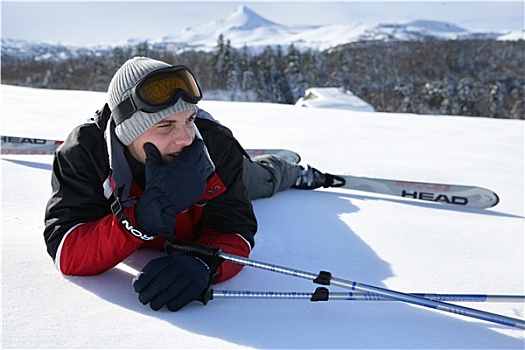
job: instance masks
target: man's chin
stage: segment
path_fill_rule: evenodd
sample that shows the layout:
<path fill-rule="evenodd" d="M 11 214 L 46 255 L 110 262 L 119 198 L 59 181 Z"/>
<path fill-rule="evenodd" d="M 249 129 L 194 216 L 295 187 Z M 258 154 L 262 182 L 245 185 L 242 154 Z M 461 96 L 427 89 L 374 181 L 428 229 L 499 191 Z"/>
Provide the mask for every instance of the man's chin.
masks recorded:
<path fill-rule="evenodd" d="M 163 161 L 165 164 L 170 162 L 177 157 L 180 153 L 179 151 L 178 153 L 174 153 L 162 156 L 163 160 Z"/>

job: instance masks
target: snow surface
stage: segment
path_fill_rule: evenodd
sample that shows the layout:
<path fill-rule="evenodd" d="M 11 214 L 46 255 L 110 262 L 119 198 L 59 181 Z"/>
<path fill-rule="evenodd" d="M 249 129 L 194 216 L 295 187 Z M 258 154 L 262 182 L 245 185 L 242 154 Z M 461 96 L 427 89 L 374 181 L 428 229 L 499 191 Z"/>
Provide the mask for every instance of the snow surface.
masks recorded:
<path fill-rule="evenodd" d="M 260 224 L 252 259 L 310 272 L 329 271 L 336 277 L 405 292 L 524 294 L 524 121 L 459 117 L 355 112 L 329 109 L 318 110 L 276 104 L 204 101 L 199 104 L 231 129 L 245 147 L 288 148 L 298 151 L 305 162 L 325 171 L 385 178 L 480 185 L 498 192 L 502 202 L 490 210 L 469 209 L 340 189 L 292 190 L 253 203 Z M 400 302 L 333 301 L 217 299 L 204 306 L 196 301 L 176 314 L 165 310 L 155 312 L 139 303 L 130 285 L 134 274 L 161 252 L 141 250 L 110 271 L 94 277 L 70 277 L 59 275 L 46 251 L 42 233 L 44 208 L 49 195 L 52 156 L 2 155 L 2 347 L 10 348 L 524 348 L 524 331 Z M 72 128 L 91 116 L 105 101 L 105 93 L 43 90 L 2 85 L 2 135 L 64 139 Z M 247 267 L 239 275 L 215 289 L 313 292 L 316 286 L 310 281 Z M 466 303 L 461 305 L 523 319 L 525 305 L 505 303 Z M 330 291 L 345 291 L 331 286 Z"/>

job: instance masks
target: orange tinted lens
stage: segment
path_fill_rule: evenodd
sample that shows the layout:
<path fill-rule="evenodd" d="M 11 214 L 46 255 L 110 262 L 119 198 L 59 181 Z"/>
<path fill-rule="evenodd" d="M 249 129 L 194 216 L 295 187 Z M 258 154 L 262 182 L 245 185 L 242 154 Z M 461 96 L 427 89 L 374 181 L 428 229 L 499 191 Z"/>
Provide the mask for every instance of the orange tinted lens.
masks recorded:
<path fill-rule="evenodd" d="M 187 71 L 178 71 L 178 72 L 158 74 L 148 79 L 140 86 L 140 93 L 143 100 L 148 103 L 155 105 L 169 102 L 173 97 L 176 91 L 180 89 L 185 91 L 191 95 L 196 96 L 200 95 L 199 90 L 192 76 Z"/>

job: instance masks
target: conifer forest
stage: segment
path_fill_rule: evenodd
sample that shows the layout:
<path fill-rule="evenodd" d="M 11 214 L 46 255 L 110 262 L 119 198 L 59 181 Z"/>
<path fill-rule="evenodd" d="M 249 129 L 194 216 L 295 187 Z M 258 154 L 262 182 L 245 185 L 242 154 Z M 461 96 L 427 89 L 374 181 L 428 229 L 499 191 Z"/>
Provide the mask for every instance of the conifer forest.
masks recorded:
<path fill-rule="evenodd" d="M 194 72 L 201 86 L 205 99 L 267 102 L 293 104 L 311 87 L 339 87 L 350 91 L 373 106 L 376 112 L 401 112 L 422 114 L 455 115 L 511 119 L 525 119 L 524 101 L 525 97 L 525 41 L 467 40 L 444 41 L 439 40 L 380 42 L 374 41 L 356 42 L 322 51 L 300 50 L 293 46 L 270 46 L 256 52 L 246 47 L 234 48 L 226 38 L 219 36 L 214 51 L 192 51 L 176 52 L 168 46 L 159 46 L 146 42 L 96 51 L 87 50 L 59 57 L 41 52 L 39 56 L 7 53 L 2 49 L 2 83 L 40 88 L 106 91 L 113 74 L 129 58 L 139 55 L 147 56 L 165 61 L 171 64 L 184 64 Z"/>

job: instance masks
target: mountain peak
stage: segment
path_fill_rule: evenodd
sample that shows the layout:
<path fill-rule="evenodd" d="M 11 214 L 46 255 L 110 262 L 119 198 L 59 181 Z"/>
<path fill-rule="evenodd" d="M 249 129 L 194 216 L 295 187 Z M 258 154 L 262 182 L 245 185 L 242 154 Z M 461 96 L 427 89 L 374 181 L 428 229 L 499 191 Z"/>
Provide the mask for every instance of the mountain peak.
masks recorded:
<path fill-rule="evenodd" d="M 231 29 L 235 28 L 236 29 L 249 30 L 261 27 L 274 26 L 278 26 L 280 25 L 267 19 L 261 16 L 254 11 L 244 5 L 240 5 L 235 9 L 225 21 Z"/>

